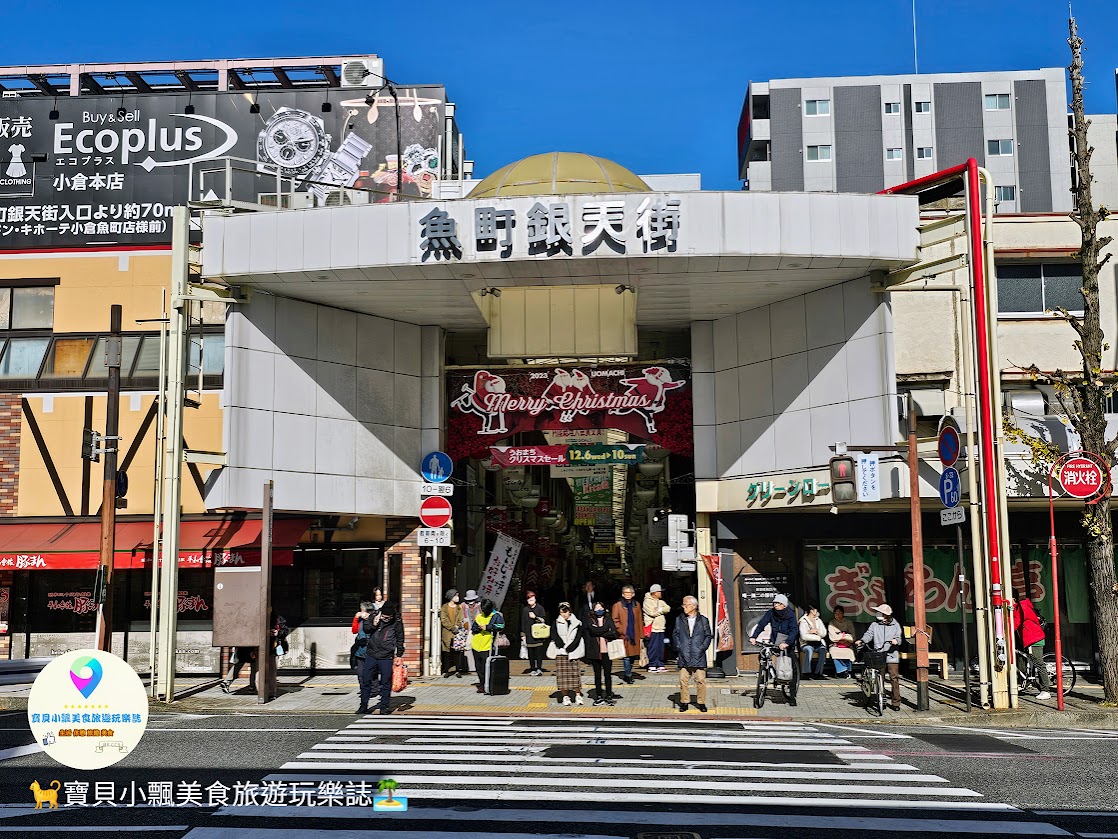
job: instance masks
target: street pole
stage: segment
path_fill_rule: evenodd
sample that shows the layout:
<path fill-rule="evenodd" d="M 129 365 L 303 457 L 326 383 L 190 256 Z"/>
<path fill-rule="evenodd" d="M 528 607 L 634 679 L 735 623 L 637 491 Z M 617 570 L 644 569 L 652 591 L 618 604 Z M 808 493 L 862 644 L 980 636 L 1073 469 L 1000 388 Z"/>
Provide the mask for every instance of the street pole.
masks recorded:
<path fill-rule="evenodd" d="M 113 569 L 115 549 L 115 518 L 117 490 L 117 454 L 119 447 L 119 422 L 120 376 L 122 353 L 122 306 L 114 303 L 110 310 L 110 333 L 106 342 L 106 363 L 108 375 L 108 386 L 106 408 L 106 420 L 103 481 L 103 493 L 101 509 L 100 574 L 101 589 L 94 593 L 98 602 L 97 623 L 97 649 L 110 653 L 112 645 Z"/>
<path fill-rule="evenodd" d="M 167 328 L 168 318 L 165 291 L 164 293 L 162 317 L 156 321 L 160 329 L 158 389 L 156 399 L 155 466 L 154 474 L 153 527 L 150 610 L 150 693 L 153 698 L 157 698 L 157 662 L 160 568 L 159 560 L 162 535 L 162 494 L 164 467 L 167 356 Z M 150 321 L 137 321 L 143 324 Z"/>
<path fill-rule="evenodd" d="M 1060 628 L 1059 594 L 1058 585 L 1058 551 L 1055 526 L 1053 476 L 1057 466 L 1061 464 L 1069 457 L 1065 455 L 1054 461 L 1050 467 L 1049 476 L 1050 542 L 1051 566 L 1053 605 L 1053 616 L 1054 640 L 1056 663 L 1056 687 L 1057 709 L 1063 712 L 1064 708 L 1062 642 Z"/>
<path fill-rule="evenodd" d="M 966 580 L 965 569 L 964 540 L 962 524 L 956 524 L 958 571 L 957 577 L 959 586 L 958 602 L 961 616 L 964 667 L 965 699 L 966 712 L 970 713 L 972 709 L 971 677 L 968 632 L 966 611 L 967 603 L 965 595 L 965 584 Z"/>
<path fill-rule="evenodd" d="M 917 427 L 915 402 L 911 390 L 908 394 L 908 463 L 910 475 L 910 498 L 912 541 L 913 581 L 914 638 L 916 644 L 917 710 L 928 710 L 930 706 L 928 679 L 929 660 L 928 653 L 928 637 L 926 629 L 926 605 L 925 601 L 921 506 L 919 479 L 919 461 L 917 451 Z"/>
<path fill-rule="evenodd" d="M 262 640 L 258 650 L 257 689 L 257 704 L 263 704 L 270 700 L 276 692 L 276 664 L 271 643 L 271 631 L 273 623 L 271 617 L 272 558 L 274 481 L 269 481 L 264 484 L 264 492 L 262 508 L 261 543 L 261 608 L 263 629 Z"/>
<path fill-rule="evenodd" d="M 176 665 L 178 569 L 183 457 L 183 417 L 185 390 L 185 354 L 188 283 L 189 279 L 189 209 L 185 206 L 173 207 L 172 236 L 171 307 L 169 313 L 166 442 L 163 472 L 163 526 L 161 558 L 161 582 L 159 651 L 158 656 L 159 682 L 158 692 L 168 703 L 174 700 L 174 681 Z"/>

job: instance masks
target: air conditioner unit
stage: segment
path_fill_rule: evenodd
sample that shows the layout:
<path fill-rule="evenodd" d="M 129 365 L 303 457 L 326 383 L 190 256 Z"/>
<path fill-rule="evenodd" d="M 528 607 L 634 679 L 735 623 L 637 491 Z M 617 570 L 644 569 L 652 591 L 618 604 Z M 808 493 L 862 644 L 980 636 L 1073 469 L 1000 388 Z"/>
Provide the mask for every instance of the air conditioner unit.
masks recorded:
<path fill-rule="evenodd" d="M 277 193 L 271 193 L 258 193 L 258 203 L 264 206 L 277 207 L 284 209 L 301 209 L 315 207 L 314 195 L 304 192 L 288 192 L 280 193 L 277 201 Z"/>
<path fill-rule="evenodd" d="M 383 60 L 376 57 L 343 61 L 339 87 L 346 88 L 363 88 L 368 89 L 378 87 L 384 83 Z"/>
<path fill-rule="evenodd" d="M 17 91 L 11 91 L 5 90 L 2 94 L 2 99 L 13 99 L 20 98 L 21 94 Z"/>

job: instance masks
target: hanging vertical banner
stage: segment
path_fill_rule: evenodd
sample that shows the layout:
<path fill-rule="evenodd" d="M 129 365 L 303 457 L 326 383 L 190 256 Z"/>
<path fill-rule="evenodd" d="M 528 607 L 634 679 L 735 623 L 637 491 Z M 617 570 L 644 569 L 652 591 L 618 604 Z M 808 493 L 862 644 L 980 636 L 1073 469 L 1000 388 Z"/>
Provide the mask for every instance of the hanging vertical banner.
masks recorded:
<path fill-rule="evenodd" d="M 522 543 L 502 533 L 498 535 L 496 543 L 490 555 L 485 571 L 477 589 L 480 597 L 493 600 L 497 608 L 501 608 L 509 587 L 522 547 Z"/>
<path fill-rule="evenodd" d="M 721 555 L 702 555 L 702 560 L 715 586 L 717 593 L 717 609 L 716 624 L 714 632 L 716 641 L 716 651 L 723 652 L 733 650 L 734 644 L 721 573 Z"/>

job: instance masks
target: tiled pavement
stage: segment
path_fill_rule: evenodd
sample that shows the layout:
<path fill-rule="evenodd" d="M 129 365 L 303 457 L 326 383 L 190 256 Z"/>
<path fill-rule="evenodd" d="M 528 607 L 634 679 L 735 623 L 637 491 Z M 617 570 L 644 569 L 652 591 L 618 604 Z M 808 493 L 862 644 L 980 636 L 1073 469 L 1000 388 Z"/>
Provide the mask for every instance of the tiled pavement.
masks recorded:
<path fill-rule="evenodd" d="M 589 694 L 585 705 L 566 708 L 559 704 L 552 673 L 539 677 L 517 675 L 521 668 L 514 662 L 511 692 L 503 696 L 478 695 L 473 678 L 415 679 L 404 692 L 392 695 L 394 710 L 427 714 L 556 714 L 608 716 L 703 716 L 693 707 L 683 715 L 673 704 L 678 701 L 678 672 L 673 667 L 663 673 L 635 673 L 635 683 L 630 686 L 615 680 L 614 689 L 622 698 L 612 707 L 594 706 Z M 865 710 L 861 691 L 853 680 L 806 681 L 801 685 L 797 707 L 791 707 L 778 690 L 770 690 L 769 699 L 760 711 L 753 707 L 754 679 L 750 672 L 741 677 L 707 681 L 709 717 L 743 717 L 849 721 L 879 720 Z M 214 680 L 177 679 L 178 699 L 172 707 L 180 711 L 225 710 L 283 712 L 353 712 L 359 703 L 355 675 L 339 673 L 309 677 L 280 677 L 280 697 L 262 706 L 240 681 L 241 689 L 229 695 L 223 694 Z M 902 712 L 885 711 L 884 722 L 904 722 L 962 716 L 965 708 L 962 678 L 931 681 L 931 706 L 928 712 L 915 712 L 915 683 L 902 679 Z M 1102 689 L 1082 683 L 1067 700 L 1068 710 L 1097 713 Z M 1055 707 L 1055 701 L 1043 702 L 1026 695 L 1021 702 L 1022 711 L 1041 712 Z M 584 690 L 592 696 L 593 682 L 588 667 L 584 674 Z"/>

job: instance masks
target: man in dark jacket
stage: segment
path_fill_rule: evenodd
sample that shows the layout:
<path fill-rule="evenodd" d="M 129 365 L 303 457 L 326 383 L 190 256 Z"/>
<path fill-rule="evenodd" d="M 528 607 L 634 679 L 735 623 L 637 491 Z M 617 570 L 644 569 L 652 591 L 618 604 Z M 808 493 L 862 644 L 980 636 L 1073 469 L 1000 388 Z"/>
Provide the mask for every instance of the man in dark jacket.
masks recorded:
<path fill-rule="evenodd" d="M 705 672 L 707 665 L 707 650 L 714 638 L 707 618 L 699 613 L 697 598 L 687 595 L 683 600 L 683 614 L 676 620 L 673 631 L 672 641 L 677 653 L 677 663 L 680 668 L 680 712 L 686 711 L 690 702 L 690 681 L 694 679 L 696 686 L 696 707 L 700 712 L 707 713 Z"/>
<path fill-rule="evenodd" d="M 392 670 L 395 659 L 402 658 L 404 651 L 404 630 L 402 622 L 397 616 L 395 606 L 386 602 L 379 612 L 379 619 L 371 617 L 364 621 L 363 629 L 367 636 L 366 654 L 362 663 L 359 677 L 361 687 L 359 713 L 369 713 L 368 704 L 374 678 L 379 677 L 380 699 L 379 710 L 381 714 L 391 714 L 390 701 L 392 685 Z"/>
<path fill-rule="evenodd" d="M 797 695 L 800 678 L 799 665 L 799 656 L 795 649 L 799 634 L 798 623 L 794 609 L 790 608 L 787 596 L 780 594 L 774 596 L 773 608 L 767 611 L 754 628 L 750 636 L 750 643 L 756 645 L 758 636 L 766 627 L 770 627 L 770 641 L 791 658 L 793 669 L 793 676 L 789 689 L 789 705 L 797 706 Z"/>

